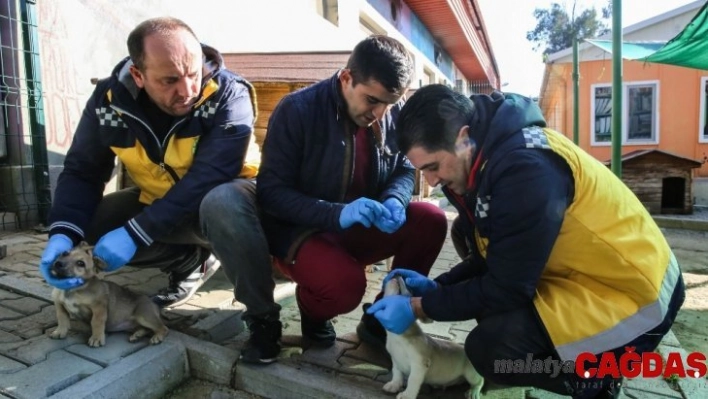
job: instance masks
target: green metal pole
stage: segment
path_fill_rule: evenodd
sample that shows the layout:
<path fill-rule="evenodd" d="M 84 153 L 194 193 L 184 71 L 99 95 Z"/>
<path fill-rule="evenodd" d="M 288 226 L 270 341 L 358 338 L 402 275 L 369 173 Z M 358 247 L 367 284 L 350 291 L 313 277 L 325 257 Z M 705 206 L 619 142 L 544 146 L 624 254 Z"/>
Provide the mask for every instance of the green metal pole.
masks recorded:
<path fill-rule="evenodd" d="M 28 93 L 29 117 L 30 127 L 34 184 L 36 192 L 37 212 L 39 220 L 42 224 L 46 224 L 49 209 L 51 202 L 50 181 L 49 176 L 42 94 L 41 69 L 39 53 L 37 11 L 36 0 L 21 0 L 21 13 L 23 45 L 25 56 L 25 68 Z"/>
<path fill-rule="evenodd" d="M 617 177 L 621 178 L 622 172 L 622 165 L 621 163 L 622 151 L 622 83 L 623 79 L 622 74 L 622 28 L 621 24 L 622 10 L 622 0 L 613 0 L 612 9 L 612 53 L 613 76 L 612 87 L 612 129 L 611 133 L 612 145 L 611 170 Z"/>
<path fill-rule="evenodd" d="M 573 39 L 573 70 L 572 74 L 573 82 L 573 142 L 577 145 L 579 145 L 579 56 L 577 35 Z"/>

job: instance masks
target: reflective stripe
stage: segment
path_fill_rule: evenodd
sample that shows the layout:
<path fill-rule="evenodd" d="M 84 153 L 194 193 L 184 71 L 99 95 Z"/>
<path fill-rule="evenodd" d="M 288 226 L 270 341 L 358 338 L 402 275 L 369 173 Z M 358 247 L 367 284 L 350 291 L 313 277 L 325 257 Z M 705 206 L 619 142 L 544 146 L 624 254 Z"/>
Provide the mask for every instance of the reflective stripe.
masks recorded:
<path fill-rule="evenodd" d="M 83 230 L 76 225 L 75 224 L 63 221 L 59 221 L 52 223 L 49 227 L 50 231 L 56 228 L 64 228 L 72 231 L 76 233 L 81 237 L 84 237 L 84 233 Z"/>
<path fill-rule="evenodd" d="M 584 352 L 599 353 L 620 347 L 659 325 L 666 316 L 670 302 L 681 272 L 674 254 L 670 252 L 669 264 L 665 273 L 657 300 L 641 308 L 637 312 L 613 327 L 601 333 L 591 337 L 568 344 L 555 347 L 562 361 L 575 360 L 579 354 Z"/>

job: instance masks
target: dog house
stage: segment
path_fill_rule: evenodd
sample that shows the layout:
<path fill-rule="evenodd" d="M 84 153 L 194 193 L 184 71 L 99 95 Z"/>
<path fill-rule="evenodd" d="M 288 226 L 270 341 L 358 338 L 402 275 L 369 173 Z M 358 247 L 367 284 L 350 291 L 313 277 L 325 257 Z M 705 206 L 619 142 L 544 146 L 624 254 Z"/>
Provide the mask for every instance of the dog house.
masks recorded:
<path fill-rule="evenodd" d="M 652 214 L 693 214 L 693 200 L 692 185 L 693 169 L 701 167 L 702 163 L 693 159 L 679 156 L 664 151 L 652 149 L 633 151 L 622 156 L 622 180 L 629 187 Z M 605 165 L 610 166 L 611 162 L 606 160 Z"/>

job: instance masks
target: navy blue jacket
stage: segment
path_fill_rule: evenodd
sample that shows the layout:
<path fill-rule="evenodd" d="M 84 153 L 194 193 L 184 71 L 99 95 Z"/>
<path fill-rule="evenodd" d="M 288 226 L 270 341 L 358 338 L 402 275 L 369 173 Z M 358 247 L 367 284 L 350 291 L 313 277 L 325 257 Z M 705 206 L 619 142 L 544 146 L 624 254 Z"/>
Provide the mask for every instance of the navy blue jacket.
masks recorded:
<path fill-rule="evenodd" d="M 289 262 L 293 259 L 300 244 L 311 234 L 318 231 L 341 231 L 339 219 L 353 174 L 356 124 L 348 117 L 346 105 L 340 93 L 338 73 L 330 78 L 290 94 L 282 99 L 271 116 L 263 146 L 257 186 L 258 199 L 263 211 L 262 222 L 272 254 Z M 395 138 L 395 119 L 402 105 L 400 101 L 378 122 L 381 129 L 367 128 L 371 145 L 372 174 L 365 197 L 381 201 L 393 196 L 408 206 L 414 187 L 414 169 L 406 157 L 398 151 Z"/>
<path fill-rule="evenodd" d="M 551 151 L 543 150 L 528 137 L 534 126 L 545 126 L 545 122 L 537 105 L 527 98 L 511 94 L 492 97 L 480 95 L 472 97 L 477 111 L 475 120 L 470 122 L 470 140 L 479 149 L 473 160 L 472 183 L 465 195 L 459 196 L 444 187 L 443 191 L 458 212 L 467 241 L 472 245 L 470 257 L 435 279 L 445 288 L 426 292 L 422 297 L 422 309 L 432 319 L 440 321 L 467 320 L 507 311 L 531 304 L 540 277 L 563 222 L 563 213 L 574 197 L 573 176 L 567 163 L 559 156 Z M 476 247 L 480 241 L 489 246 L 483 248 Z M 486 258 L 480 254 L 486 251 Z"/>
<path fill-rule="evenodd" d="M 105 186 L 115 166 L 116 154 L 120 154 L 129 173 L 141 191 L 140 201 L 147 205 L 140 214 L 125 223 L 125 227 L 138 245 L 146 246 L 169 233 L 184 220 L 197 214 L 200 203 L 205 194 L 218 185 L 232 180 L 242 173 L 255 116 L 255 98 L 250 84 L 238 75 L 224 69 L 222 56 L 212 47 L 202 46 L 205 60 L 202 91 L 193 111 L 184 117 L 176 118 L 166 137 L 161 142 L 151 128 L 146 115 L 137 99 L 140 90 L 128 72 L 131 61 L 127 58 L 118 64 L 110 77 L 99 82 L 85 107 L 64 162 L 64 169 L 59 176 L 49 217 L 50 235 L 61 233 L 67 235 L 76 243 L 85 237 L 85 232 L 102 197 Z"/>

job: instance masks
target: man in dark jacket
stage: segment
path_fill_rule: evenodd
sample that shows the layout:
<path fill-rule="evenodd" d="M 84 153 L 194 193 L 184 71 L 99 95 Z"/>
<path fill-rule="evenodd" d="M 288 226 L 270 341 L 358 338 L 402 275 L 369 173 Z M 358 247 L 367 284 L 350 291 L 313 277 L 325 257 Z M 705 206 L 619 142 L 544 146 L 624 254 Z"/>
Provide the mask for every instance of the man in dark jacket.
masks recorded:
<path fill-rule="evenodd" d="M 279 324 L 279 307 L 273 300 L 274 285 L 266 241 L 257 215 L 254 178 L 258 167 L 244 163 L 256 113 L 253 89 L 247 81 L 224 68 L 222 57 L 216 50 L 200 43 L 191 29 L 182 21 L 172 18 L 156 18 L 142 22 L 130 34 L 127 41 L 130 56 L 118 64 L 110 77 L 99 82 L 86 106 L 65 159 L 64 169 L 59 177 L 49 218 L 49 241 L 42 257 L 40 269 L 47 282 L 60 289 L 71 289 L 83 284 L 82 279 L 58 279 L 49 269 L 58 255 L 84 240 L 95 245 L 94 254 L 105 261 L 109 272 L 128 264 L 139 267 L 156 267 L 169 274 L 169 286 L 152 298 L 159 306 L 177 306 L 187 301 L 223 262 L 226 273 L 235 286 L 235 297 L 249 308 L 243 316 L 253 331 L 260 332 L 265 324 Z M 125 189 L 103 196 L 103 190 L 114 168 L 116 155 L 137 187 Z M 275 360 L 280 348 L 275 340 L 268 346 L 258 346 L 249 341 L 243 354 L 248 361 L 265 362 Z"/>
<path fill-rule="evenodd" d="M 372 36 L 359 43 L 353 51 L 346 66 L 331 78 L 287 96 L 278 105 L 271 116 L 263 149 L 258 186 L 258 199 L 264 212 L 262 220 L 271 251 L 280 270 L 298 283 L 296 296 L 301 315 L 301 328 L 304 339 L 317 346 L 331 346 L 336 338 L 331 318 L 357 308 L 367 287 L 364 266 L 393 256 L 393 268 L 404 266 L 427 275 L 441 248 L 446 234 L 447 222 L 444 213 L 435 206 L 418 202 L 409 204 L 414 186 L 414 169 L 396 145 L 395 119 L 413 74 L 413 63 L 410 55 L 400 42 L 386 36 Z M 385 343 L 385 332 L 375 318 L 366 314 L 356 331 L 363 341 L 378 345 Z"/>
<path fill-rule="evenodd" d="M 621 378 L 597 372 L 598 359 L 620 358 L 628 348 L 638 355 L 654 350 L 669 329 L 684 299 L 684 286 L 679 266 L 660 230 L 640 201 L 610 170 L 559 133 L 545 127 L 541 111 L 531 99 L 512 94 L 473 95 L 470 99 L 442 85 L 430 85 L 418 90 L 399 114 L 399 146 L 432 185 L 442 184 L 444 193 L 460 214 L 453 226 L 456 246 L 464 261 L 433 280 L 409 270 L 393 271 L 385 280 L 396 274 L 402 274 L 414 297 L 388 296 L 368 309 L 393 333 L 404 332 L 417 317 L 443 321 L 476 319 L 478 324 L 465 340 L 465 352 L 477 370 L 489 381 L 514 386 L 533 386 L 577 398 L 618 397 Z M 575 363 L 590 370 L 577 376 Z"/>

